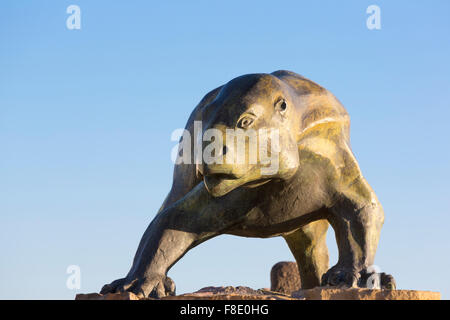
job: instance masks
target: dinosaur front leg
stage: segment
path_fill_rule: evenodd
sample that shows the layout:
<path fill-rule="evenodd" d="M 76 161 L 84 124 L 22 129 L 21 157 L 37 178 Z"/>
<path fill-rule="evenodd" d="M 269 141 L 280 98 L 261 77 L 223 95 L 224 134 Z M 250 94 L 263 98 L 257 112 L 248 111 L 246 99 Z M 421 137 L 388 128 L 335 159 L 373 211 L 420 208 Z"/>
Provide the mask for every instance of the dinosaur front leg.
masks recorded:
<path fill-rule="evenodd" d="M 195 188 L 182 198 L 158 213 L 145 232 L 142 238 L 135 256 L 132 267 L 127 276 L 103 287 L 101 293 L 128 291 L 132 292 L 142 297 L 159 297 L 174 294 L 174 284 L 166 275 L 169 269 L 190 249 L 207 240 L 222 233 L 231 226 L 236 224 L 244 217 L 251 205 L 251 196 L 247 193 L 244 200 L 243 194 L 237 190 L 219 198 L 212 197 L 207 191 L 203 183 L 199 183 Z"/>
<path fill-rule="evenodd" d="M 347 189 L 338 196 L 336 205 L 332 208 L 328 219 L 335 232 L 339 254 L 338 263 L 325 273 L 322 279 L 322 285 L 342 286 L 341 285 L 353 287 L 357 286 L 364 287 L 367 285 L 364 280 L 373 272 L 367 269 L 373 265 L 379 239 L 380 233 L 384 220 L 384 213 L 381 205 L 370 187 L 362 176 L 354 182 L 351 189 Z M 395 285 L 393 278 L 391 276 L 383 274 L 388 283 L 381 283 L 382 286 L 388 288 Z"/>
<path fill-rule="evenodd" d="M 352 287 L 358 286 L 361 273 L 373 264 L 380 231 L 383 219 L 382 210 L 375 205 L 369 204 L 362 208 L 356 208 L 349 206 L 342 209 L 341 214 L 332 216 L 330 222 L 335 231 L 339 254 L 338 263 L 325 273 L 322 280 L 322 285 L 344 285 Z"/>

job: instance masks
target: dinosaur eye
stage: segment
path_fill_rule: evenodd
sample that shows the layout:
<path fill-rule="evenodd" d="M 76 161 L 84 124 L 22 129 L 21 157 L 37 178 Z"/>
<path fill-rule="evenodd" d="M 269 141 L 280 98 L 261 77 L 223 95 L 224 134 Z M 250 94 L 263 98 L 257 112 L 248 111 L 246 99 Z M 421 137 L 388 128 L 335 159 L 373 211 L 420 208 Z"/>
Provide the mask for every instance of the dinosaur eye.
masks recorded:
<path fill-rule="evenodd" d="M 287 104 L 285 100 L 284 99 L 280 99 L 275 105 L 276 111 L 277 109 L 280 113 L 284 113 L 285 112 L 287 108 Z"/>
<path fill-rule="evenodd" d="M 254 120 L 250 117 L 246 116 L 239 120 L 238 125 L 238 127 L 244 129 L 248 127 L 252 124 Z"/>

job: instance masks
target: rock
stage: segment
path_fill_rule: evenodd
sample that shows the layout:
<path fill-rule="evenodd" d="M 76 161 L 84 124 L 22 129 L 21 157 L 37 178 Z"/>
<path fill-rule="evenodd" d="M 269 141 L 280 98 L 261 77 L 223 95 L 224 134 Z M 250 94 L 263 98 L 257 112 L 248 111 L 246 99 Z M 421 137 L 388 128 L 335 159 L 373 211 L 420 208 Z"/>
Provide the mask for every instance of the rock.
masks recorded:
<path fill-rule="evenodd" d="M 290 295 L 291 293 L 300 289 L 301 285 L 300 277 L 298 269 L 296 262 L 278 262 L 272 267 L 270 275 L 271 283 L 271 291 L 279 292 Z"/>
<path fill-rule="evenodd" d="M 241 286 L 235 287 L 229 286 L 223 287 L 214 287 L 212 286 L 203 288 L 195 292 L 183 294 L 176 296 L 168 296 L 161 299 L 162 300 L 298 300 L 303 298 L 296 298 L 277 292 L 273 292 L 267 289 L 261 289 L 257 290 L 247 287 Z M 125 292 L 121 293 L 109 293 L 105 295 L 96 293 L 82 294 L 77 294 L 75 300 L 140 300 L 137 296 L 129 292 Z M 154 300 L 149 298 L 144 300 Z"/>
<path fill-rule="evenodd" d="M 353 288 L 345 288 L 345 289 L 330 287 L 317 287 L 312 289 L 302 290 L 297 291 L 292 294 L 292 297 L 300 299 L 311 300 L 441 300 L 440 292 L 408 290 L 387 290 L 375 289 Z"/>
<path fill-rule="evenodd" d="M 292 298 L 291 296 L 278 292 L 273 292 L 269 290 L 263 289 L 256 290 L 248 287 L 241 286 L 235 287 L 229 286 L 223 287 L 206 287 L 199 290 L 193 293 L 189 293 L 176 296 L 171 296 L 163 298 L 165 300 L 299 300 L 296 298 Z"/>
<path fill-rule="evenodd" d="M 105 295 L 100 294 L 96 293 L 82 294 L 77 294 L 75 298 L 75 300 L 139 300 L 139 299 L 135 294 L 128 292 L 123 292 L 121 293 L 109 293 Z"/>

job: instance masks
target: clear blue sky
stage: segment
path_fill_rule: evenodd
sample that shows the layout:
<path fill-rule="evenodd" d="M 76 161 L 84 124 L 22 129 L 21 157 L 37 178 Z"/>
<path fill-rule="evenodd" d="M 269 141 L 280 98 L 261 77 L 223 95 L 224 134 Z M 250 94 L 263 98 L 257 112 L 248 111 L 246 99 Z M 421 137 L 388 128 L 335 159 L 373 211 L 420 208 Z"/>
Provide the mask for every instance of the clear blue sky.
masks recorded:
<path fill-rule="evenodd" d="M 352 120 L 352 146 L 363 172 L 384 206 L 386 217 L 375 264 L 396 277 L 399 288 L 441 291 L 444 298 L 450 298 L 450 184 L 449 120 L 450 116 L 450 5 L 449 1 L 195 1 L 9 1 L 0 2 L 0 298 L 41 298 L 72 299 L 76 293 L 98 291 L 102 285 L 127 273 L 142 233 L 154 216 L 170 187 L 173 165 L 169 156 L 174 143 L 169 139 L 173 130 L 184 126 L 193 107 L 210 90 L 242 74 L 287 69 L 302 74 L 331 90 L 347 108 Z M 223 236 L 209 241 L 189 252 L 169 273 L 181 293 L 212 285 L 244 285 L 256 288 L 269 287 L 269 270 L 276 261 L 293 259 L 282 238 L 252 239 Z M 366 9 L 371 3 L 381 7 L 381 30 L 367 30 Z M 66 287 L 66 267 L 79 264 L 81 271 L 81 289 L 73 291 Z M 81 7 L 81 30 L 68 30 L 66 9 L 71 3 Z M 329 239 L 333 265 L 337 259 L 332 230 Z"/>

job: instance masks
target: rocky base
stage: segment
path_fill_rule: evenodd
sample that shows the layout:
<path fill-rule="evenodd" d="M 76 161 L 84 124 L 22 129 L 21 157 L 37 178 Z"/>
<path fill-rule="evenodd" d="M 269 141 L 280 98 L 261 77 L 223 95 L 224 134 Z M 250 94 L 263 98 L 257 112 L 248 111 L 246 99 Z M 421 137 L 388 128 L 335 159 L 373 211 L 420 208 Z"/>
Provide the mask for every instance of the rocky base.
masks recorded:
<path fill-rule="evenodd" d="M 250 288 L 241 286 L 235 287 L 227 286 L 229 287 L 209 287 L 203 288 L 196 292 L 162 298 L 162 300 L 441 300 L 440 292 L 407 290 L 383 290 L 373 289 L 351 288 L 343 289 L 332 287 L 319 287 L 312 289 L 296 291 L 289 295 L 264 289 L 255 290 Z M 74 300 L 140 300 L 137 296 L 132 293 L 127 292 L 123 293 L 118 293 L 102 295 L 97 293 L 85 294 L 78 294 Z"/>
<path fill-rule="evenodd" d="M 313 289 L 301 290 L 292 293 L 292 297 L 295 298 L 307 300 L 441 300 L 440 292 L 408 290 L 385 290 L 377 289 L 349 288 L 343 289 L 332 287 L 318 287 Z"/>
<path fill-rule="evenodd" d="M 300 299 L 278 292 L 274 292 L 267 289 L 263 289 L 255 290 L 251 288 L 242 286 L 234 287 L 229 286 L 225 287 L 206 287 L 192 293 L 188 293 L 175 296 L 170 296 L 162 298 L 161 300 L 298 300 Z M 74 300 L 140 300 L 137 296 L 132 293 L 126 292 L 124 293 L 115 293 L 103 295 L 97 293 L 83 294 L 78 294 Z M 146 300 L 154 300 L 149 298 Z"/>

